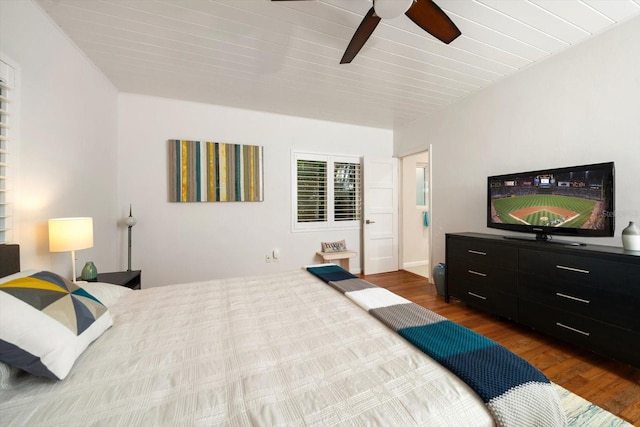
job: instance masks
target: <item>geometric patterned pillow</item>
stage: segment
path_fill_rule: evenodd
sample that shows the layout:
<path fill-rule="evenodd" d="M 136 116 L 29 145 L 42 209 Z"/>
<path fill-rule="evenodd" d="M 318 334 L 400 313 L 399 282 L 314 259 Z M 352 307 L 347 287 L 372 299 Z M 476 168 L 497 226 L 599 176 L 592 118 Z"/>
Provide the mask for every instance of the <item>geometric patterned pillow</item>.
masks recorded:
<path fill-rule="evenodd" d="M 112 325 L 112 319 L 106 307 L 96 298 L 80 286 L 54 273 L 43 271 L 24 277 L 19 277 L 0 283 L 0 360 L 36 375 L 62 380 L 68 374 L 76 359 L 86 348 L 93 341 Z"/>
<path fill-rule="evenodd" d="M 0 285 L 0 290 L 8 293 L 48 315 L 68 328 L 78 336 L 108 309 L 98 300 L 76 284 L 54 273 L 43 271 L 24 278 L 14 280 Z"/>
<path fill-rule="evenodd" d="M 339 252 L 346 251 L 346 245 L 345 240 L 340 240 L 342 241 L 328 242 L 321 242 L 322 252 L 328 253 L 329 252 Z"/>

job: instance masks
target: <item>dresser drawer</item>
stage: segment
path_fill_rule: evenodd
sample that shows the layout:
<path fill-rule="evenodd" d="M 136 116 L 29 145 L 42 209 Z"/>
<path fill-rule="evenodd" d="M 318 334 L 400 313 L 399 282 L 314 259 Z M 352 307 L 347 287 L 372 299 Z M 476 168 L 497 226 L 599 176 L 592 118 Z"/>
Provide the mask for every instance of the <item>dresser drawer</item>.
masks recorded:
<path fill-rule="evenodd" d="M 534 274 L 546 280 L 570 281 L 586 286 L 605 289 L 616 287 L 621 293 L 637 294 L 637 285 L 640 281 L 640 270 L 636 264 L 602 260 L 597 257 L 573 255 L 549 251 L 541 251 L 526 249 L 519 249 L 519 271 Z"/>
<path fill-rule="evenodd" d="M 446 250 L 446 297 L 450 296 L 459 299 L 476 308 L 501 316 L 517 320 L 517 275 L 518 249 L 504 243 L 481 239 L 447 235 Z"/>
<path fill-rule="evenodd" d="M 447 257 L 463 258 L 478 263 L 503 266 L 503 267 L 517 269 L 518 257 L 518 249 L 507 245 L 495 243 L 479 239 L 471 239 L 448 236 L 446 245 Z"/>
<path fill-rule="evenodd" d="M 471 306 L 496 315 L 510 319 L 517 320 L 518 312 L 518 305 L 517 296 L 503 293 L 487 287 L 471 284 L 462 281 L 456 289 L 456 294 L 452 293 L 451 296 L 464 302 Z"/>
<path fill-rule="evenodd" d="M 620 328 L 592 319 L 520 298 L 518 318 L 520 322 L 533 328 L 557 337 L 563 340 L 589 349 L 600 354 L 640 367 L 640 334 L 635 332 Z"/>
<path fill-rule="evenodd" d="M 520 273 L 518 280 L 518 295 L 522 298 L 583 316 L 591 318 L 623 328 L 640 331 L 640 293 L 626 294 L 617 287 L 585 286 L 580 283 L 560 280 L 553 277 L 543 277 L 536 274 L 526 273 Z"/>
<path fill-rule="evenodd" d="M 515 294 L 517 290 L 518 276 L 517 270 L 501 268 L 496 265 L 490 265 L 476 262 L 475 260 L 463 259 L 455 257 L 449 260 L 448 267 L 448 280 L 453 288 L 460 282 L 465 282 L 494 289 L 504 293 Z"/>

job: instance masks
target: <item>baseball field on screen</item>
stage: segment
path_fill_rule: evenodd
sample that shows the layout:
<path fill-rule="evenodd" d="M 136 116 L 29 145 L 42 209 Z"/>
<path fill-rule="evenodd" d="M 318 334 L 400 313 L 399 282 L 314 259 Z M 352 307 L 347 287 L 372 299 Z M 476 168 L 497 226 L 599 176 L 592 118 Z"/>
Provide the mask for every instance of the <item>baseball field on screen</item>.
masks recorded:
<path fill-rule="evenodd" d="M 544 195 L 536 194 L 537 195 L 514 196 L 492 200 L 494 221 L 508 224 L 526 224 L 536 226 L 570 227 L 577 228 L 583 228 L 590 218 L 598 202 L 581 198 L 559 195 L 548 194 Z"/>

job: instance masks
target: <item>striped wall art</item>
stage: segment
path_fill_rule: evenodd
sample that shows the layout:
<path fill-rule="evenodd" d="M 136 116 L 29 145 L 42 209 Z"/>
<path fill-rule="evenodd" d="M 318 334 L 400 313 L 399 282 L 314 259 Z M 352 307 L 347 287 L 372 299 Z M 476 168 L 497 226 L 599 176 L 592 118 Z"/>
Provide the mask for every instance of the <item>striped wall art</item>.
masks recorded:
<path fill-rule="evenodd" d="M 259 146 L 220 143 L 215 142 L 176 140 L 168 140 L 169 175 L 169 202 L 236 202 L 263 201 L 263 147 Z"/>

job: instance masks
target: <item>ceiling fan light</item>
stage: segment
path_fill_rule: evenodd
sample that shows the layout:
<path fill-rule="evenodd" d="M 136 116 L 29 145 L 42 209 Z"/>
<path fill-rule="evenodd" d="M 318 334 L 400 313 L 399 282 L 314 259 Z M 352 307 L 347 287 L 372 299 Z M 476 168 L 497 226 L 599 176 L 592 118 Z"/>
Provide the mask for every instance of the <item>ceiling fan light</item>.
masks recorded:
<path fill-rule="evenodd" d="M 395 18 L 403 14 L 412 6 L 413 0 L 374 0 L 373 4 L 375 12 L 377 16 L 383 19 L 390 19 Z"/>

